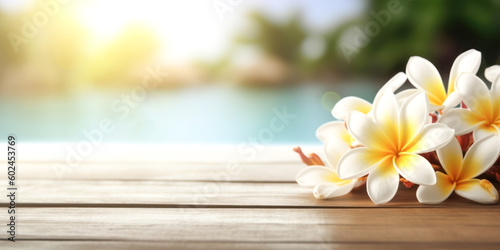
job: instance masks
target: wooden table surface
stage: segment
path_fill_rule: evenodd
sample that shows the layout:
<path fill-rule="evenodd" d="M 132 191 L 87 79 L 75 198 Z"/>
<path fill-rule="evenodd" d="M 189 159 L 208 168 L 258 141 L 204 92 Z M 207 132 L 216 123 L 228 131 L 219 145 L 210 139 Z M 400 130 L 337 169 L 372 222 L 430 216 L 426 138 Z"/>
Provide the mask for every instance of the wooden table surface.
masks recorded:
<path fill-rule="evenodd" d="M 365 186 L 343 197 L 330 200 L 315 200 L 310 189 L 298 186 L 294 180 L 295 174 L 304 166 L 295 159 L 288 161 L 258 161 L 230 164 L 222 162 L 216 163 L 185 162 L 167 163 L 95 162 L 81 164 L 74 170 L 56 178 L 50 162 L 28 161 L 20 165 L 17 227 L 17 242 L 6 242 L 6 233 L 0 242 L 1 249 L 140 249 L 144 248 L 199 249 L 409 249 L 417 248 L 446 249 L 500 249 L 500 205 L 480 205 L 463 199 L 454 195 L 444 203 L 432 206 L 418 204 L 415 195 L 416 187 L 408 189 L 402 186 L 392 202 L 378 207 L 372 203 L 366 193 Z M 6 208 L 0 217 L 4 226 L 7 216 Z M 2 207 L 7 207 L 6 200 L 2 198 Z"/>

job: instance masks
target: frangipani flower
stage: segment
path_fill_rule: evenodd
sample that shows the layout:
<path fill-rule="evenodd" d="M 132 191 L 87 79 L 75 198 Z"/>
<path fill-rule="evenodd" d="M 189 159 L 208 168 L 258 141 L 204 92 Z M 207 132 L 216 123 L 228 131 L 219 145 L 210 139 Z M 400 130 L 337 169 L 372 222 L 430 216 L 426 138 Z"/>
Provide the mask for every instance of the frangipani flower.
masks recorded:
<path fill-rule="evenodd" d="M 296 180 L 299 185 L 307 187 L 314 187 L 313 192 L 314 197 L 318 199 L 326 199 L 344 195 L 348 193 L 355 187 L 359 180 L 343 180 L 338 177 L 335 169 L 341 156 L 351 149 L 345 142 L 334 138 L 330 138 L 329 142 L 332 142 L 328 145 L 335 145 L 335 147 L 327 160 L 326 166 L 308 166 L 297 174 Z"/>
<path fill-rule="evenodd" d="M 321 141 L 325 143 L 326 143 L 329 138 L 336 138 L 341 140 L 347 144 L 348 146 L 353 147 L 354 140 L 349 133 L 344 122 L 342 121 L 334 121 L 332 122 L 328 122 L 322 125 L 317 129 L 316 133 L 316 137 Z"/>
<path fill-rule="evenodd" d="M 457 79 L 464 72 L 476 74 L 481 62 L 481 53 L 476 50 L 472 49 L 463 53 L 456 58 L 451 69 L 448 84 L 448 92 L 446 92 L 443 82 L 439 73 L 435 66 L 430 62 L 422 57 L 414 56 L 409 59 L 406 70 L 406 74 L 410 82 L 418 89 L 425 91 L 429 99 L 431 106 L 431 111 L 443 110 L 444 112 L 454 107 L 460 103 L 461 96 L 455 92 L 455 83 Z"/>
<path fill-rule="evenodd" d="M 464 97 L 463 101 L 469 109 L 453 109 L 444 114 L 438 121 L 454 129 L 456 135 L 462 135 L 473 131 L 473 137 L 475 141 L 479 140 L 491 134 L 500 134 L 500 78 L 497 76 L 493 83 L 490 91 L 482 80 L 476 76 L 470 73 L 465 73 L 457 80 L 457 91 Z"/>
<path fill-rule="evenodd" d="M 336 104 L 332 110 L 332 115 L 337 119 L 343 121 L 335 121 L 326 123 L 319 127 L 316 132 L 316 135 L 319 140 L 326 143 L 327 138 L 334 137 L 344 141 L 352 148 L 360 145 L 358 142 L 354 140 L 347 130 L 343 120 L 345 120 L 348 114 L 353 111 L 358 111 L 362 113 L 371 115 L 372 108 L 372 104 L 360 98 L 351 96 L 342 99 Z M 405 73 L 401 72 L 390 79 L 377 93 L 375 99 L 382 95 L 389 90 L 392 93 L 402 86 L 407 79 Z M 419 90 L 413 89 L 407 89 L 395 95 L 399 105 L 404 101 L 404 99 L 413 94 Z"/>
<path fill-rule="evenodd" d="M 341 99 L 334 107 L 331 112 L 334 117 L 339 120 L 345 120 L 350 112 L 355 111 L 360 112 L 364 114 L 368 114 L 372 109 L 372 104 L 365 100 L 358 97 L 349 96 Z M 383 95 L 387 90 L 393 93 L 400 87 L 402 86 L 407 79 L 405 74 L 402 72 L 400 72 L 393 77 L 380 89 L 376 95 L 375 99 L 377 99 L 377 96 Z M 404 93 L 408 94 L 408 91 Z M 404 96 L 405 94 L 400 95 Z"/>
<path fill-rule="evenodd" d="M 454 131 L 443 124 L 429 124 L 429 102 L 424 92 L 420 92 L 409 97 L 405 100 L 400 108 L 393 93 L 387 92 L 375 99 L 373 110 L 373 118 L 356 111 L 351 113 L 348 118 L 347 123 L 350 134 L 365 147 L 356 148 L 348 151 L 339 161 L 337 170 L 338 176 L 342 179 L 352 179 L 361 177 L 368 174 L 367 185 L 368 194 L 374 203 L 379 204 L 389 202 L 394 196 L 398 188 L 400 174 L 408 180 L 417 184 L 432 185 L 437 181 L 434 171 L 428 160 L 418 154 L 429 152 L 433 151 L 447 144 L 453 137 Z M 326 151 L 327 158 L 330 151 Z"/>
<path fill-rule="evenodd" d="M 499 74 L 500 76 L 500 65 L 495 65 L 490 67 L 485 70 L 485 76 L 487 80 L 493 83 L 497 77 Z"/>
<path fill-rule="evenodd" d="M 430 186 L 420 186 L 417 191 L 417 198 L 421 203 L 430 204 L 437 204 L 447 199 L 454 189 L 459 196 L 481 203 L 487 204 L 496 203 L 498 199 L 498 193 L 494 186 L 487 180 L 483 180 L 473 179 L 490 168 L 497 159 L 500 153 L 500 138 L 494 135 L 490 135 L 474 143 L 463 159 L 461 148 L 459 142 L 455 138 L 443 148 L 436 150 L 443 168 L 446 172 L 446 174 L 436 171 L 437 184 Z"/>

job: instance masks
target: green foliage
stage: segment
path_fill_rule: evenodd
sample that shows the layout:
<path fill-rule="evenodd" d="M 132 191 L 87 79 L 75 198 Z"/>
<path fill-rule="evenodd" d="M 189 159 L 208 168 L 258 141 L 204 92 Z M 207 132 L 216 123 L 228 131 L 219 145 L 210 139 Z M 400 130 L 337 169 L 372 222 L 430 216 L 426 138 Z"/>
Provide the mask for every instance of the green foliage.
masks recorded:
<path fill-rule="evenodd" d="M 307 35 L 306 31 L 302 24 L 302 19 L 300 14 L 296 13 L 283 22 L 277 22 L 262 14 L 257 12 L 252 12 L 249 17 L 253 26 L 253 30 L 238 35 L 236 39 L 238 43 L 257 45 L 263 52 L 276 57 L 292 65 L 297 66 L 300 64 L 301 56 L 301 46 Z"/>
<path fill-rule="evenodd" d="M 358 73 L 390 75 L 395 72 L 404 70 L 407 61 L 410 56 L 417 55 L 424 57 L 432 61 L 438 67 L 450 67 L 456 56 L 470 48 L 474 48 L 482 52 L 484 62 L 488 65 L 499 63 L 500 47 L 500 1 L 494 0 L 475 1 L 461 0 L 445 0 L 441 1 L 427 0 L 419 1 L 399 1 L 403 9 L 401 13 L 392 15 L 389 25 L 381 29 L 380 33 L 372 38 L 367 46 L 361 49 L 358 55 L 353 60 L 350 66 L 354 72 Z M 350 25 L 363 25 L 374 18 L 368 12 L 373 11 L 377 12 L 387 9 L 388 3 L 396 0 L 374 0 L 371 4 L 364 16 Z M 338 46 L 338 35 L 329 35 L 330 47 Z M 332 34 L 339 34 L 336 29 Z"/>
<path fill-rule="evenodd" d="M 332 74 L 336 75 L 349 74 L 377 76 L 387 78 L 399 71 L 404 71 L 408 58 L 414 55 L 418 55 L 429 59 L 439 68 L 446 72 L 453 62 L 457 55 L 469 49 L 474 48 L 482 52 L 483 58 L 483 66 L 500 63 L 500 0 L 471 1 L 467 0 L 445 0 L 439 1 L 431 0 L 372 0 L 364 14 L 358 18 L 346 22 L 322 35 L 327 42 L 327 47 L 323 55 L 316 61 L 308 61 L 304 59 L 300 49 L 305 39 L 308 35 L 308 31 L 301 25 L 302 21 L 299 14 L 294 15 L 283 22 L 274 21 L 269 17 L 259 13 L 252 13 L 250 19 L 254 28 L 253 32 L 242 32 L 238 37 L 237 41 L 242 42 L 256 46 L 268 54 L 276 56 L 296 68 L 296 71 L 316 78 L 323 74 Z M 375 20 L 370 12 L 388 11 L 388 5 L 391 1 L 399 3 L 402 9 L 400 13 L 392 14 L 389 24 L 381 28 L 379 33 L 371 38 L 366 46 L 359 49 L 352 58 L 352 62 L 347 61 L 340 48 L 341 40 L 345 32 L 357 27 L 363 30 L 368 22 Z"/>

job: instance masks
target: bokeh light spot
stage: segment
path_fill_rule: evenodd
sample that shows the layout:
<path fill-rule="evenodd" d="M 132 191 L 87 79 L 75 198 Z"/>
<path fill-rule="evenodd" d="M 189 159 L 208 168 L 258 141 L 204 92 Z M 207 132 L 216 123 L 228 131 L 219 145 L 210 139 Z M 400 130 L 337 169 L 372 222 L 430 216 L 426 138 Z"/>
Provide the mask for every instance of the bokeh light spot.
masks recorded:
<path fill-rule="evenodd" d="M 331 111 L 336 103 L 340 100 L 341 97 L 340 96 L 337 92 L 331 91 L 324 93 L 321 99 L 321 104 L 324 109 L 328 111 Z"/>

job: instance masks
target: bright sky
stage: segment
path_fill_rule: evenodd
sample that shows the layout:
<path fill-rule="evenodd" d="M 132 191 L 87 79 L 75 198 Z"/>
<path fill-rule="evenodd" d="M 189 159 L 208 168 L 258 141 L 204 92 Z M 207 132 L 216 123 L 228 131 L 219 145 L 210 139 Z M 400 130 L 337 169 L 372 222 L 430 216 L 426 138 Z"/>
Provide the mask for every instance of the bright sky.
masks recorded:
<path fill-rule="evenodd" d="M 105 0 L 71 1 L 61 8 L 71 8 L 86 27 L 94 34 L 98 41 L 106 41 L 121 31 L 123 27 L 130 23 L 137 22 L 145 24 L 151 27 L 161 39 L 164 46 L 161 57 L 166 62 L 185 62 L 196 58 L 213 59 L 218 57 L 228 45 L 235 30 L 241 31 L 245 26 L 245 18 L 248 12 L 256 8 L 277 19 L 282 19 L 295 10 L 302 11 L 308 28 L 313 31 L 320 31 L 360 13 L 366 5 L 366 0 L 353 0 L 349 1 L 337 0 L 242 0 L 235 6 L 231 6 L 229 2 L 238 2 L 238 0 L 185 0 L 181 1 L 137 0 Z M 9 12 L 19 11 L 33 3 L 33 0 L 0 0 L 0 8 Z M 216 2 L 229 7 L 222 20 L 214 6 Z"/>

